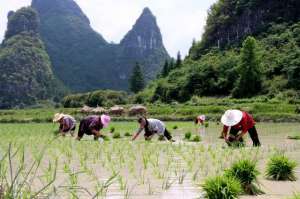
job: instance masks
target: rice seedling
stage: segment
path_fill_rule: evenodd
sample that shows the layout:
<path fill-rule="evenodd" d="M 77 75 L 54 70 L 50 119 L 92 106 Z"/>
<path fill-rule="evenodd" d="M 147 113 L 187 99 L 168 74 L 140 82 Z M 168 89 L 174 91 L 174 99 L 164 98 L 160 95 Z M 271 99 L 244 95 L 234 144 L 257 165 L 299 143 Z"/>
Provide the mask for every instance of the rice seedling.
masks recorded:
<path fill-rule="evenodd" d="M 175 125 L 172 127 L 174 130 L 178 129 L 178 127 L 179 126 Z"/>
<path fill-rule="evenodd" d="M 126 137 L 131 137 L 133 135 L 131 133 L 127 132 L 123 135 Z"/>
<path fill-rule="evenodd" d="M 189 131 L 190 132 L 186 132 L 184 135 L 184 139 L 186 140 L 190 140 L 192 135 L 193 134 Z"/>
<path fill-rule="evenodd" d="M 232 177 L 224 176 L 217 176 L 215 177 L 211 177 L 206 179 L 203 184 L 202 187 L 205 193 L 204 197 L 210 199 L 231 199 L 238 198 L 238 197 L 242 192 L 242 188 L 240 182 L 236 179 Z"/>
<path fill-rule="evenodd" d="M 193 142 L 200 142 L 201 141 L 201 137 L 199 135 L 195 135 L 191 140 Z"/>
<path fill-rule="evenodd" d="M 274 154 L 269 160 L 267 164 L 266 172 L 266 176 L 270 179 L 274 180 L 285 181 L 287 180 L 294 181 L 296 180 L 295 171 L 297 164 L 296 162 L 291 160 L 283 154 Z"/>
<path fill-rule="evenodd" d="M 115 132 L 115 127 L 111 126 L 113 127 L 110 127 L 110 131 L 108 132 L 113 133 Z"/>
<path fill-rule="evenodd" d="M 112 136 L 113 139 L 120 139 L 121 138 L 121 134 L 118 132 L 114 132 Z"/>
<path fill-rule="evenodd" d="M 300 140 L 300 136 L 299 133 L 297 134 L 287 136 L 287 139 Z"/>
<path fill-rule="evenodd" d="M 179 175 L 178 182 L 178 184 L 183 184 L 185 178 L 187 174 L 188 173 L 184 171 L 186 170 L 182 169 Z"/>
<path fill-rule="evenodd" d="M 162 184 L 162 190 L 166 190 L 170 189 L 170 188 L 174 183 L 176 180 L 176 179 L 171 180 L 171 179 L 169 176 L 165 178 Z"/>
<path fill-rule="evenodd" d="M 241 184 L 243 189 L 246 194 L 255 195 L 264 193 L 262 192 L 258 186 L 258 183 L 257 176 L 261 173 L 257 170 L 256 165 L 256 161 L 253 161 L 248 159 L 244 159 L 236 162 L 230 168 L 225 171 L 225 175 L 233 177 L 240 181 Z"/>

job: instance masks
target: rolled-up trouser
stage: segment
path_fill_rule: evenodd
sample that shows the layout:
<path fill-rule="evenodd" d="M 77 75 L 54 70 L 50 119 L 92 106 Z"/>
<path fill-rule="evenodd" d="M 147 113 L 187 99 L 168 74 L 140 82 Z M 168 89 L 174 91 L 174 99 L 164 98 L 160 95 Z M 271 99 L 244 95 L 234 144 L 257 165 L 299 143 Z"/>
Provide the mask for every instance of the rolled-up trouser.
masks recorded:
<path fill-rule="evenodd" d="M 259 140 L 257 131 L 255 126 L 254 126 L 248 130 L 250 137 L 253 143 L 253 146 L 259 146 L 261 145 Z M 239 129 L 231 128 L 229 134 L 229 142 L 231 142 L 235 141 L 235 138 L 240 130 Z M 243 138 L 240 138 L 239 142 L 243 143 Z"/>

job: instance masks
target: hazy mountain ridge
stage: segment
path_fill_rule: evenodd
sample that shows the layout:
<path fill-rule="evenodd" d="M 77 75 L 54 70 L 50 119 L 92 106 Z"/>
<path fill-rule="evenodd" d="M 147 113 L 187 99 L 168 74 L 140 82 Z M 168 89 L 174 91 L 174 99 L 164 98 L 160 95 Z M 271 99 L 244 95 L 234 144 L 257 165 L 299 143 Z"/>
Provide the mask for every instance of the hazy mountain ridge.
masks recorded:
<path fill-rule="evenodd" d="M 142 64 L 145 72 L 148 79 L 153 79 L 157 73 L 161 70 L 162 64 L 169 56 L 162 43 L 162 37 L 156 22 L 156 19 L 148 8 L 144 10 L 133 29 L 129 31 L 120 44 L 110 44 L 98 33 L 94 31 L 91 27 L 88 19 L 76 3 L 72 0 L 33 0 L 32 7 L 38 11 L 41 18 L 41 26 L 40 30 L 43 41 L 45 42 L 47 51 L 52 61 L 54 73 L 60 79 L 70 88 L 75 91 L 88 91 L 98 89 L 128 89 L 128 79 L 135 62 Z M 144 45 L 139 45 L 138 40 L 143 41 L 146 46 L 146 51 Z M 142 33 L 144 34 L 138 35 L 132 33 Z M 140 22 L 148 22 L 145 24 L 140 24 Z"/>

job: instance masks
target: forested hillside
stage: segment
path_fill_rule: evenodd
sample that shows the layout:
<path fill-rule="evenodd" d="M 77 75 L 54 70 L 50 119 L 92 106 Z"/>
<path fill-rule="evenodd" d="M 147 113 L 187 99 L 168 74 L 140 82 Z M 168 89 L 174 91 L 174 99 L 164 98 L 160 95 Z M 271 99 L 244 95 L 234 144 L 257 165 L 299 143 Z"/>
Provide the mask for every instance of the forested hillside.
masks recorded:
<path fill-rule="evenodd" d="M 8 22 L 7 29 L 4 40 L 0 47 L 0 108 L 9 108 L 19 106 L 19 107 L 36 104 L 38 100 L 45 100 L 60 95 L 63 87 L 54 77 L 49 58 L 45 50 L 44 45 L 40 38 L 38 31 L 39 23 L 39 19 L 37 14 L 31 7 L 21 9 L 16 12 L 10 12 L 8 16 Z"/>
<path fill-rule="evenodd" d="M 230 96 L 238 98 L 244 98 L 262 95 L 268 98 L 276 98 L 284 100 L 289 99 L 298 100 L 300 88 L 300 12 L 299 1 L 292 0 L 284 1 L 275 0 L 270 1 L 254 0 L 232 1 L 220 0 L 211 7 L 204 34 L 202 40 L 198 42 L 193 42 L 189 55 L 180 67 L 174 67 L 160 78 L 147 87 L 148 88 L 136 96 L 136 101 L 155 101 L 170 102 L 175 101 L 184 102 L 190 100 L 192 96 Z"/>

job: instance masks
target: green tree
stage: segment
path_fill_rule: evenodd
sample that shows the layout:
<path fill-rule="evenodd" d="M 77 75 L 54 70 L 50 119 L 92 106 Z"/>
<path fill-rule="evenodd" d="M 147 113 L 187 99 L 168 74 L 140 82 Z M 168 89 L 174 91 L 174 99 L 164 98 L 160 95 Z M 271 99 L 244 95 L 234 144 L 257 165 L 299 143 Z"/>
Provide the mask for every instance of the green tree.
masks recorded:
<path fill-rule="evenodd" d="M 176 58 L 175 68 L 178 68 L 182 66 L 182 60 L 180 50 L 177 54 L 177 60 Z"/>
<path fill-rule="evenodd" d="M 163 69 L 161 75 L 162 77 L 166 77 L 169 73 L 170 72 L 170 68 L 168 60 L 166 60 L 164 64 Z"/>
<path fill-rule="evenodd" d="M 234 88 L 232 93 L 233 97 L 239 98 L 250 97 L 257 94 L 261 91 L 262 83 L 262 72 L 260 66 L 260 60 L 259 56 L 256 42 L 255 38 L 251 37 L 247 37 L 245 41 L 243 42 L 243 46 L 241 50 L 240 60 L 240 64 L 238 70 L 238 71 L 240 75 L 235 88 Z"/>
<path fill-rule="evenodd" d="M 136 63 L 135 67 L 133 69 L 132 75 L 129 81 L 130 86 L 130 90 L 135 93 L 137 93 L 142 90 L 144 89 L 145 85 L 144 77 L 142 71 L 141 67 L 140 67 L 139 63 Z"/>

